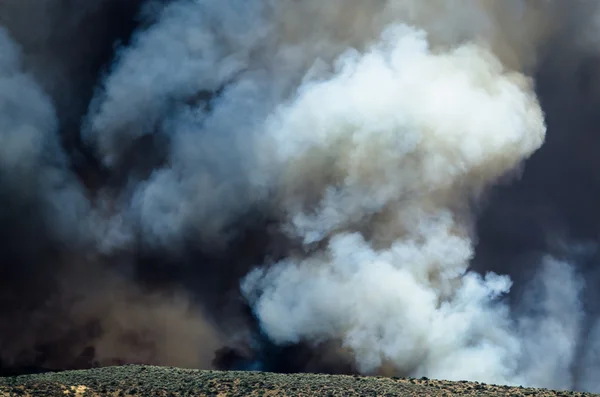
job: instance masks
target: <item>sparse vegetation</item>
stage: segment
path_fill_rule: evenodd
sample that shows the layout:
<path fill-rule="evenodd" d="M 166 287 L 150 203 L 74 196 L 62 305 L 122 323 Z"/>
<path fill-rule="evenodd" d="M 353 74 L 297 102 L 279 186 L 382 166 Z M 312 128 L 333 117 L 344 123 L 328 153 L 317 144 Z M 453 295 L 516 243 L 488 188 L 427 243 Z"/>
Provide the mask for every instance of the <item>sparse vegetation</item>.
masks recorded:
<path fill-rule="evenodd" d="M 574 392 L 556 392 L 538 389 L 487 385 L 474 382 L 458 382 L 440 381 L 425 379 L 411 379 L 303 374 L 288 375 L 254 372 L 228 372 L 189 370 L 174 368 L 143 366 L 121 366 L 87 370 L 0 378 L 0 397 L 18 396 L 25 397 L 47 397 L 58 396 L 73 397 L 120 396 L 124 397 L 143 396 L 183 397 L 202 396 L 220 397 L 231 396 L 269 397 L 286 396 L 329 396 L 334 397 L 371 396 L 375 397 L 412 396 L 450 397 L 455 396 L 502 396 L 521 397 L 530 395 L 551 397 L 558 396 L 584 397 L 594 395 Z"/>

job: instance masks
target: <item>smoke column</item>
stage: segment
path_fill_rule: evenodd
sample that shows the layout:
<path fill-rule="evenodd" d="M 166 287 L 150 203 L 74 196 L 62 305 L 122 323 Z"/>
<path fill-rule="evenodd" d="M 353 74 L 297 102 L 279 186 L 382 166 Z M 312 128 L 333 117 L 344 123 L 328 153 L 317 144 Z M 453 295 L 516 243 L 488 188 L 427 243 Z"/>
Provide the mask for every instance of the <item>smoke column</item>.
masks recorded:
<path fill-rule="evenodd" d="M 600 313 L 597 306 L 598 260 L 597 160 L 598 46 L 600 11 L 594 1 L 482 0 L 333 0 L 326 2 L 314 0 L 177 0 L 80 2 L 12 0 L 0 4 L 0 242 L 0 372 L 7 373 L 138 363 L 206 368 L 418 376 L 592 391 L 600 391 Z"/>

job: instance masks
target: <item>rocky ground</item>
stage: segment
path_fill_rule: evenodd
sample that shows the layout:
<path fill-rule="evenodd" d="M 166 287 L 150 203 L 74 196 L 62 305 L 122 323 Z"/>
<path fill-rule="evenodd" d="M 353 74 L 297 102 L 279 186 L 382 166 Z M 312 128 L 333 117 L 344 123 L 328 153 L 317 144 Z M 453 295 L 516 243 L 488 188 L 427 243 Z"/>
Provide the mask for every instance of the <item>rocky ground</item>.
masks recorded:
<path fill-rule="evenodd" d="M 0 378 L 0 397 L 15 396 L 79 396 L 124 396 L 212 396 L 216 397 L 235 396 L 261 396 L 265 397 L 284 396 L 432 396 L 511 396 L 593 396 L 590 394 L 549 391 L 545 390 L 484 385 L 479 383 L 438 381 L 422 379 L 373 378 L 354 376 L 338 376 L 303 374 L 287 375 L 253 372 L 228 372 L 187 370 L 171 368 L 144 366 L 122 366 L 80 371 L 73 371 Z"/>

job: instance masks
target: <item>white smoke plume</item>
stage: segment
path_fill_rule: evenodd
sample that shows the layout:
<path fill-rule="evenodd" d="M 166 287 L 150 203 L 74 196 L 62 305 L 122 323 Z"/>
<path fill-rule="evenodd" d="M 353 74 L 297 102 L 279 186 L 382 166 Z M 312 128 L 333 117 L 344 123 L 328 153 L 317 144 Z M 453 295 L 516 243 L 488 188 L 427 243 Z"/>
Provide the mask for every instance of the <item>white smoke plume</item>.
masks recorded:
<path fill-rule="evenodd" d="M 597 316 L 588 277 L 595 274 L 555 244 L 538 249 L 532 236 L 523 237 L 529 256 L 514 255 L 500 267 L 485 254 L 503 250 L 503 241 L 485 236 L 503 223 L 516 236 L 529 225 L 515 216 L 501 216 L 481 231 L 479 215 L 511 207 L 512 201 L 495 199 L 494 185 L 523 186 L 518 177 L 540 158 L 551 139 L 562 102 L 547 94 L 569 78 L 552 79 L 556 75 L 578 76 L 581 59 L 592 55 L 597 6 L 585 0 L 570 3 L 530 0 L 329 0 L 136 1 L 124 7 L 119 0 L 107 0 L 75 10 L 56 0 L 30 14 L 33 2 L 9 2 L 0 9 L 19 18 L 0 18 L 0 95 L 2 196 L 8 203 L 0 225 L 16 234 L 0 247 L 0 280 L 45 286 L 24 309 L 0 288 L 0 341 L 16 336 L 30 312 L 37 323 L 10 346 L 0 343 L 0 367 L 24 362 L 63 367 L 89 358 L 87 365 L 134 362 L 207 368 L 213 351 L 223 343 L 251 351 L 248 368 L 280 369 L 269 354 L 279 350 L 289 362 L 301 361 L 289 347 L 303 346 L 326 362 L 351 360 L 350 367 L 360 373 L 462 379 L 569 389 L 600 390 L 594 376 L 600 367 Z M 102 29 L 114 6 L 131 16 L 119 35 Z M 521 210 L 541 225 L 544 221 L 527 195 Z M 88 54 L 86 45 L 95 41 L 120 45 Z M 36 210 L 27 217 L 12 215 L 12 208 Z M 566 170 L 550 156 L 541 165 Z M 552 62 L 567 47 L 572 58 Z M 59 354 L 46 346 L 71 344 Z M 568 227 L 560 228 L 551 237 L 567 235 Z M 72 48 L 64 43 L 69 36 L 78 38 Z M 16 271 L 25 262 L 32 272 Z"/>
<path fill-rule="evenodd" d="M 525 370 L 522 376 L 530 383 L 536 385 L 544 385 L 551 388 L 570 388 L 574 383 L 570 367 L 574 361 L 577 350 L 577 343 L 581 330 L 583 315 L 581 300 L 581 294 L 583 283 L 579 276 L 575 274 L 572 265 L 548 258 L 544 262 L 539 275 L 531 285 L 522 303 L 531 311 L 520 318 L 519 329 L 523 339 L 522 353 L 527 360 Z"/>
<path fill-rule="evenodd" d="M 244 288 L 266 333 L 278 343 L 339 339 L 355 353 L 361 372 L 375 372 L 386 360 L 403 373 L 504 382 L 510 380 L 511 360 L 519 351 L 516 337 L 511 335 L 506 310 L 493 302 L 511 286 L 507 278 L 490 274 L 483 279 L 467 270 L 474 249 L 470 237 L 470 219 L 462 214 L 469 198 L 476 197 L 484 186 L 517 166 L 542 144 L 545 132 L 542 113 L 522 76 L 505 73 L 495 57 L 477 46 L 463 46 L 446 53 L 432 54 L 423 32 L 401 25 L 385 30 L 382 41 L 363 54 L 352 51 L 339 58 L 332 78 L 304 83 L 294 101 L 279 108 L 266 124 L 267 146 L 273 150 L 274 163 L 265 168 L 280 170 L 283 213 L 289 214 L 289 231 L 308 248 L 315 243 L 325 247 L 299 257 L 288 257 L 265 272 L 260 268 L 247 277 Z M 262 156 L 269 158 L 269 152 L 261 149 Z"/>

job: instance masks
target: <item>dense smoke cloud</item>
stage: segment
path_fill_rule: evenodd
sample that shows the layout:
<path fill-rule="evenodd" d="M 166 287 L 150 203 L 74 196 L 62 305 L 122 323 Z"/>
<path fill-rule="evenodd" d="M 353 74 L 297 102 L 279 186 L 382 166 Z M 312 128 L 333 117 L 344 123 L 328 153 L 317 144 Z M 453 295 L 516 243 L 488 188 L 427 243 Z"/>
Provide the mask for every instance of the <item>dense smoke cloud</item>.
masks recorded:
<path fill-rule="evenodd" d="M 0 5 L 1 224 L 0 267 L 0 368 L 7 373 L 29 367 L 57 369 L 129 363 L 283 371 L 346 372 L 459 379 L 598 391 L 600 330 L 595 285 L 598 279 L 595 139 L 596 73 L 600 10 L 593 1 L 392 0 L 364 1 L 353 0 L 135 1 L 104 0 L 88 4 L 50 0 L 41 7 L 32 1 L 9 1 Z"/>
<path fill-rule="evenodd" d="M 502 307 L 493 306 L 493 300 L 510 288 L 508 279 L 488 273 L 483 280 L 472 273 L 465 274 L 472 254 L 470 220 L 462 208 L 490 182 L 514 168 L 541 145 L 545 131 L 541 111 L 522 76 L 505 74 L 497 60 L 478 47 L 462 46 L 447 53 L 431 54 L 423 33 L 401 25 L 385 31 L 381 42 L 361 56 L 354 51 L 340 56 L 334 78 L 305 83 L 292 103 L 275 112 L 265 128 L 269 147 L 274 148 L 276 163 L 264 168 L 282 170 L 283 197 L 280 204 L 289 216 L 288 232 L 307 248 L 315 244 L 322 246 L 300 256 L 292 255 L 265 272 L 256 269 L 243 284 L 265 332 L 277 343 L 339 339 L 355 354 L 360 372 L 375 372 L 386 360 L 401 372 L 427 375 L 508 381 L 505 361 L 515 348 Z M 449 363 L 463 363 L 461 369 Z"/>

